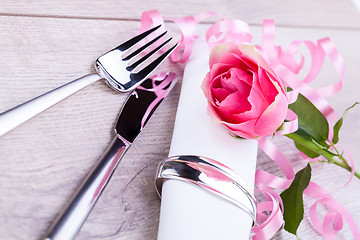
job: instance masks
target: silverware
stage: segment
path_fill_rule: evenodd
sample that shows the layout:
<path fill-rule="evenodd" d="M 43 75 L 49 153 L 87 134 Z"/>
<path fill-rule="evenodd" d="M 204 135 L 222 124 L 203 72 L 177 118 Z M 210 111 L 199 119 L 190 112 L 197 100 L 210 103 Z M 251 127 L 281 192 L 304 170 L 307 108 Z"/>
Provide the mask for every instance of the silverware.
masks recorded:
<path fill-rule="evenodd" d="M 48 240 L 63 240 L 74 239 L 98 198 L 107 184 L 125 152 L 132 144 L 142 130 L 153 113 L 175 84 L 177 80 L 176 74 L 172 73 L 168 73 L 160 78 L 149 79 L 144 82 L 131 93 L 121 111 L 116 124 L 115 129 L 116 136 L 115 137 L 103 156 L 97 163 L 75 194 L 71 202 L 65 210 L 57 219 L 50 229 L 45 239 Z"/>
<path fill-rule="evenodd" d="M 101 79 L 105 79 L 108 84 L 113 88 L 121 92 L 131 91 L 148 78 L 165 58 L 176 48 L 177 43 L 149 64 L 144 62 L 170 42 L 172 38 L 168 39 L 152 50 L 144 56 L 138 59 L 137 58 L 147 48 L 151 46 L 166 34 L 166 31 L 157 36 L 147 43 L 137 49 L 135 46 L 153 32 L 160 28 L 160 25 L 134 37 L 101 56 L 95 62 L 96 72 L 77 79 L 64 85 L 15 107 L 0 114 L 0 137 L 4 134 L 57 103 L 89 85 Z"/>

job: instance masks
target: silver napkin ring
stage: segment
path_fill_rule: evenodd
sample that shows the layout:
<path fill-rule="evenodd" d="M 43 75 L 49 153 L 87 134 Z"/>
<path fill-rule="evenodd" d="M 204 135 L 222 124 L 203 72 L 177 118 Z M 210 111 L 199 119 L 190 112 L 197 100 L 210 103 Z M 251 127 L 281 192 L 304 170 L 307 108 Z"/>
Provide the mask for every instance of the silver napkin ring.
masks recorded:
<path fill-rule="evenodd" d="M 231 202 L 251 216 L 254 225 L 256 218 L 256 208 L 254 196 L 248 191 L 246 185 L 238 174 L 226 166 L 212 159 L 204 157 L 191 155 L 181 155 L 167 158 L 159 163 L 157 170 L 155 182 L 157 192 L 161 197 L 162 185 L 165 179 L 175 179 L 193 183 Z"/>

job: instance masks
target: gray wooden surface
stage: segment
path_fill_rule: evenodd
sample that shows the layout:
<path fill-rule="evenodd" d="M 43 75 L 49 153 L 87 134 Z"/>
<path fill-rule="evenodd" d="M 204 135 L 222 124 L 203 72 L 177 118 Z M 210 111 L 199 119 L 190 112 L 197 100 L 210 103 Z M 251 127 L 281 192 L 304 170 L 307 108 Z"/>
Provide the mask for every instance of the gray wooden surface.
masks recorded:
<path fill-rule="evenodd" d="M 26 1 L 2 0 L 0 4 L 0 113 L 29 99 L 92 71 L 93 62 L 98 56 L 134 34 L 140 25 L 139 19 L 143 10 L 157 9 L 165 16 L 181 17 L 211 10 L 228 17 L 242 19 L 250 23 L 255 42 L 260 43 L 262 19 L 273 18 L 277 22 L 276 43 L 285 46 L 294 38 L 315 40 L 329 35 L 344 57 L 346 64 L 344 88 L 340 93 L 328 99 L 339 113 L 359 99 L 360 83 L 359 59 L 360 49 L 360 14 L 350 0 L 292 1 L 247 1 L 239 0 L 227 1 L 213 0 L 196 2 L 187 0 L 181 2 L 156 0 L 152 1 L 136 0 L 127 2 L 118 0 L 112 1 Z M 127 95 L 115 92 L 102 82 L 98 82 L 62 102 L 0 138 L 0 239 L 40 239 L 91 167 L 101 155 L 112 138 L 112 128 L 119 110 Z M 126 154 L 105 191 L 76 239 L 156 239 L 160 201 L 153 187 L 153 179 L 157 163 L 168 154 L 181 84 L 179 84 L 158 110 L 136 142 Z M 313 179 L 333 194 L 334 198 L 344 205 L 353 215 L 360 227 L 360 179 L 354 179 L 348 186 L 342 187 L 350 175 L 337 167 L 325 164 L 314 167 Z M 357 169 L 360 170 L 359 138 L 360 134 L 360 110 L 356 109 L 347 115 L 340 142 L 352 152 Z M 279 147 L 288 155 L 297 170 L 305 164 L 286 140 L 278 140 Z M 322 239 L 311 226 L 307 215 L 298 232 L 301 239 Z M 319 84 L 337 80 L 337 75 L 328 60 L 317 80 Z M 258 167 L 280 174 L 278 167 L 259 151 Z M 338 235 L 338 239 L 351 239 L 351 232 L 345 223 L 344 229 Z M 296 239 L 283 232 L 279 232 L 274 239 Z M 171 66 L 172 70 L 181 74 L 181 66 Z M 314 199 L 306 198 L 306 209 Z M 206 29 L 211 22 L 201 24 L 201 29 Z M 176 29 L 172 23 L 166 23 L 170 29 Z"/>

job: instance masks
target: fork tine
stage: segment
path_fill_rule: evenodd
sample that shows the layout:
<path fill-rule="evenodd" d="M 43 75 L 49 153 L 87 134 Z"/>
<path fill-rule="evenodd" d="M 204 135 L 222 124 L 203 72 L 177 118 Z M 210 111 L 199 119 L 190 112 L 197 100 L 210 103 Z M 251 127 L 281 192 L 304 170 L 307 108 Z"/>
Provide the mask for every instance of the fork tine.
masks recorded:
<path fill-rule="evenodd" d="M 167 32 L 166 30 L 165 32 L 161 34 L 155 38 L 144 45 L 142 46 L 138 49 L 124 58 L 122 59 L 125 61 L 126 61 L 132 58 L 137 55 L 149 46 L 165 35 Z"/>
<path fill-rule="evenodd" d="M 167 56 L 171 54 L 174 49 L 178 46 L 177 42 L 176 44 L 160 56 L 152 62 L 137 73 L 131 73 L 130 76 L 131 81 L 139 82 L 140 81 L 143 79 L 147 78 L 157 67 L 160 63 L 161 64 L 164 59 L 168 57 Z"/>
<path fill-rule="evenodd" d="M 171 41 L 172 38 L 170 38 L 157 47 L 143 57 L 132 64 L 130 66 L 126 67 L 126 70 L 131 71 L 154 54 L 165 45 L 170 41 Z"/>
<path fill-rule="evenodd" d="M 115 48 L 121 51 L 124 51 L 130 48 L 139 42 L 147 36 L 159 28 L 160 28 L 161 24 L 157 26 L 138 35 L 128 40 L 117 47 Z"/>

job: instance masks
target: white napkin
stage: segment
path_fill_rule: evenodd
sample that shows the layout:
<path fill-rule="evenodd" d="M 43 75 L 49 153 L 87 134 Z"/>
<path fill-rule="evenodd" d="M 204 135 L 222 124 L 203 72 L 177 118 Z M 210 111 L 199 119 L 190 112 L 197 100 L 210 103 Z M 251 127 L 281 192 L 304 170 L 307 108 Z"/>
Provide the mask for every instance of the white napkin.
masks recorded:
<path fill-rule="evenodd" d="M 195 44 L 191 58 L 185 68 L 181 93 L 178 106 L 174 130 L 169 156 L 182 155 L 198 155 L 211 158 L 229 167 L 239 174 L 247 185 L 250 192 L 253 191 L 257 152 L 257 142 L 253 140 L 241 140 L 231 137 L 224 127 L 213 122 L 207 112 L 207 101 L 201 89 L 201 84 L 206 74 L 209 70 L 208 62 L 209 58 L 209 50 L 204 40 L 200 39 Z M 158 236 L 158 240 L 229 240 L 233 239 L 240 240 L 249 238 L 252 221 L 251 217 L 237 206 L 208 191 L 193 184 L 177 180 L 165 180 L 163 185 Z"/>

